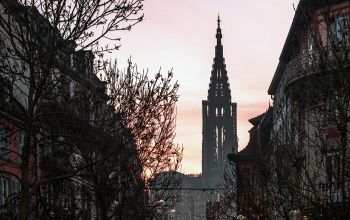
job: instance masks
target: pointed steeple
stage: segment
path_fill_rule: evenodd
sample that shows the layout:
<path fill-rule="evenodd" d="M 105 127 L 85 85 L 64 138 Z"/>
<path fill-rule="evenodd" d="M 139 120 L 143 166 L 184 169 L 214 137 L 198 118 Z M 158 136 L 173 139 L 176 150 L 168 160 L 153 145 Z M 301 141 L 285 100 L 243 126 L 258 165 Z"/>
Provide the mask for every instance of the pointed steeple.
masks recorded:
<path fill-rule="evenodd" d="M 230 89 L 229 86 L 226 68 L 225 61 L 223 54 L 223 46 L 221 41 L 222 37 L 221 26 L 220 28 L 221 20 L 219 14 L 218 16 L 217 23 L 217 27 L 216 34 L 217 44 L 215 47 L 215 55 L 211 77 L 210 87 L 208 93 L 208 100 L 210 100 L 215 101 L 213 100 L 221 101 L 225 100 L 227 101 L 231 101 Z"/>

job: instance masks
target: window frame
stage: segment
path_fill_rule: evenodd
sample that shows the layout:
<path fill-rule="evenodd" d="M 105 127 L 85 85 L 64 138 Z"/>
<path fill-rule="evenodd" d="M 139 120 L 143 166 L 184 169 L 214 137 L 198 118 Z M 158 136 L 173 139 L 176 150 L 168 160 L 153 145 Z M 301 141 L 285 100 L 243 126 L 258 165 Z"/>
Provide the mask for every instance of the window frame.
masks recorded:
<path fill-rule="evenodd" d="M 348 16 L 338 16 L 340 17 L 336 17 L 333 22 L 329 25 L 328 38 L 328 43 L 331 47 L 335 44 L 343 43 L 344 42 L 348 42 L 349 38 L 349 25 Z"/>
<path fill-rule="evenodd" d="M 18 157 L 18 161 L 21 162 L 22 162 L 22 156 L 24 145 L 24 132 L 22 131 L 20 131 L 18 135 L 17 144 L 17 148 L 18 152 L 17 153 Z"/>
<path fill-rule="evenodd" d="M 0 75 L 0 103 L 6 104 L 6 103 L 10 102 L 11 96 L 13 91 L 11 84 L 11 82 L 6 78 Z"/>
<path fill-rule="evenodd" d="M 9 179 L 2 176 L 0 176 L 0 207 L 3 207 L 7 205 L 9 193 L 10 191 L 9 184 L 10 180 Z M 5 184 L 6 182 L 6 186 L 5 188 Z M 6 192 L 5 190 L 6 187 Z"/>

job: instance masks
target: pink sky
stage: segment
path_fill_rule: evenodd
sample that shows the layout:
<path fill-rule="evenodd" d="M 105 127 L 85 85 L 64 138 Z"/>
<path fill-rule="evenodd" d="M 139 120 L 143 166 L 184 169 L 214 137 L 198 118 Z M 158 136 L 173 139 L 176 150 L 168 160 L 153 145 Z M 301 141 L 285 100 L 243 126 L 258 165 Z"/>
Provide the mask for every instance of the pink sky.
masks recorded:
<path fill-rule="evenodd" d="M 201 146 L 202 140 L 201 101 L 206 99 L 214 53 L 217 13 L 221 14 L 224 51 L 231 89 L 232 100 L 238 104 L 238 128 L 239 150 L 243 149 L 249 140 L 248 131 L 251 126 L 247 120 L 260 114 L 266 110 L 269 104 L 268 87 L 278 63 L 278 59 L 294 15 L 293 3 L 297 4 L 298 0 L 167 0 L 145 0 L 144 5 L 145 20 L 136 26 L 129 32 L 122 34 L 122 46 L 116 55 L 122 65 L 126 65 L 127 58 L 131 56 L 133 61 L 138 64 L 139 69 L 149 69 L 151 73 L 158 71 L 161 66 L 163 74 L 172 68 L 176 79 L 180 84 L 180 99 L 177 106 L 178 110 L 176 142 L 184 145 L 184 154 L 181 171 L 187 173 L 201 173 Z"/>

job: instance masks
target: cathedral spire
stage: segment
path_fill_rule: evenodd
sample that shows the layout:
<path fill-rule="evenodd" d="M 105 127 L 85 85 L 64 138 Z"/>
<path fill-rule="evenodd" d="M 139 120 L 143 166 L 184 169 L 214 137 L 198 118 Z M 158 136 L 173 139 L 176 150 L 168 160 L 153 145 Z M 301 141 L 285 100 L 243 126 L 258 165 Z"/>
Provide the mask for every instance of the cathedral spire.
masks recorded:
<path fill-rule="evenodd" d="M 223 46 L 221 41 L 222 37 L 221 26 L 220 28 L 221 22 L 221 20 L 219 15 L 218 14 L 217 23 L 217 27 L 216 34 L 217 44 L 215 47 L 215 54 L 212 72 L 211 75 L 211 80 L 210 87 L 208 93 L 208 99 L 211 100 L 218 100 L 216 101 L 225 100 L 230 101 L 231 97 L 228 80 L 224 56 L 223 55 Z"/>

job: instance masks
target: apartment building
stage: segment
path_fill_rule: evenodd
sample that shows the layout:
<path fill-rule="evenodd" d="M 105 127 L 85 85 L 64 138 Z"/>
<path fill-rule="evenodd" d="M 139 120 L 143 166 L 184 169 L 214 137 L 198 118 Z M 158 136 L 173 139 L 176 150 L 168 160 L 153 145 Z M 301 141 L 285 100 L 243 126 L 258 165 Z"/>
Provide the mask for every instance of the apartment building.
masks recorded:
<path fill-rule="evenodd" d="M 349 115 L 349 55 L 349 10 L 350 5 L 348 1 L 325 1 L 301 0 L 297 8 L 295 16 L 280 56 L 279 63 L 267 93 L 272 96 L 274 109 L 273 114 L 274 122 L 272 134 L 273 149 L 274 155 L 273 159 L 277 168 L 275 186 L 277 206 L 275 210 L 278 216 L 286 217 L 291 210 L 299 210 L 306 216 L 317 218 L 345 219 L 348 214 L 348 171 Z"/>

